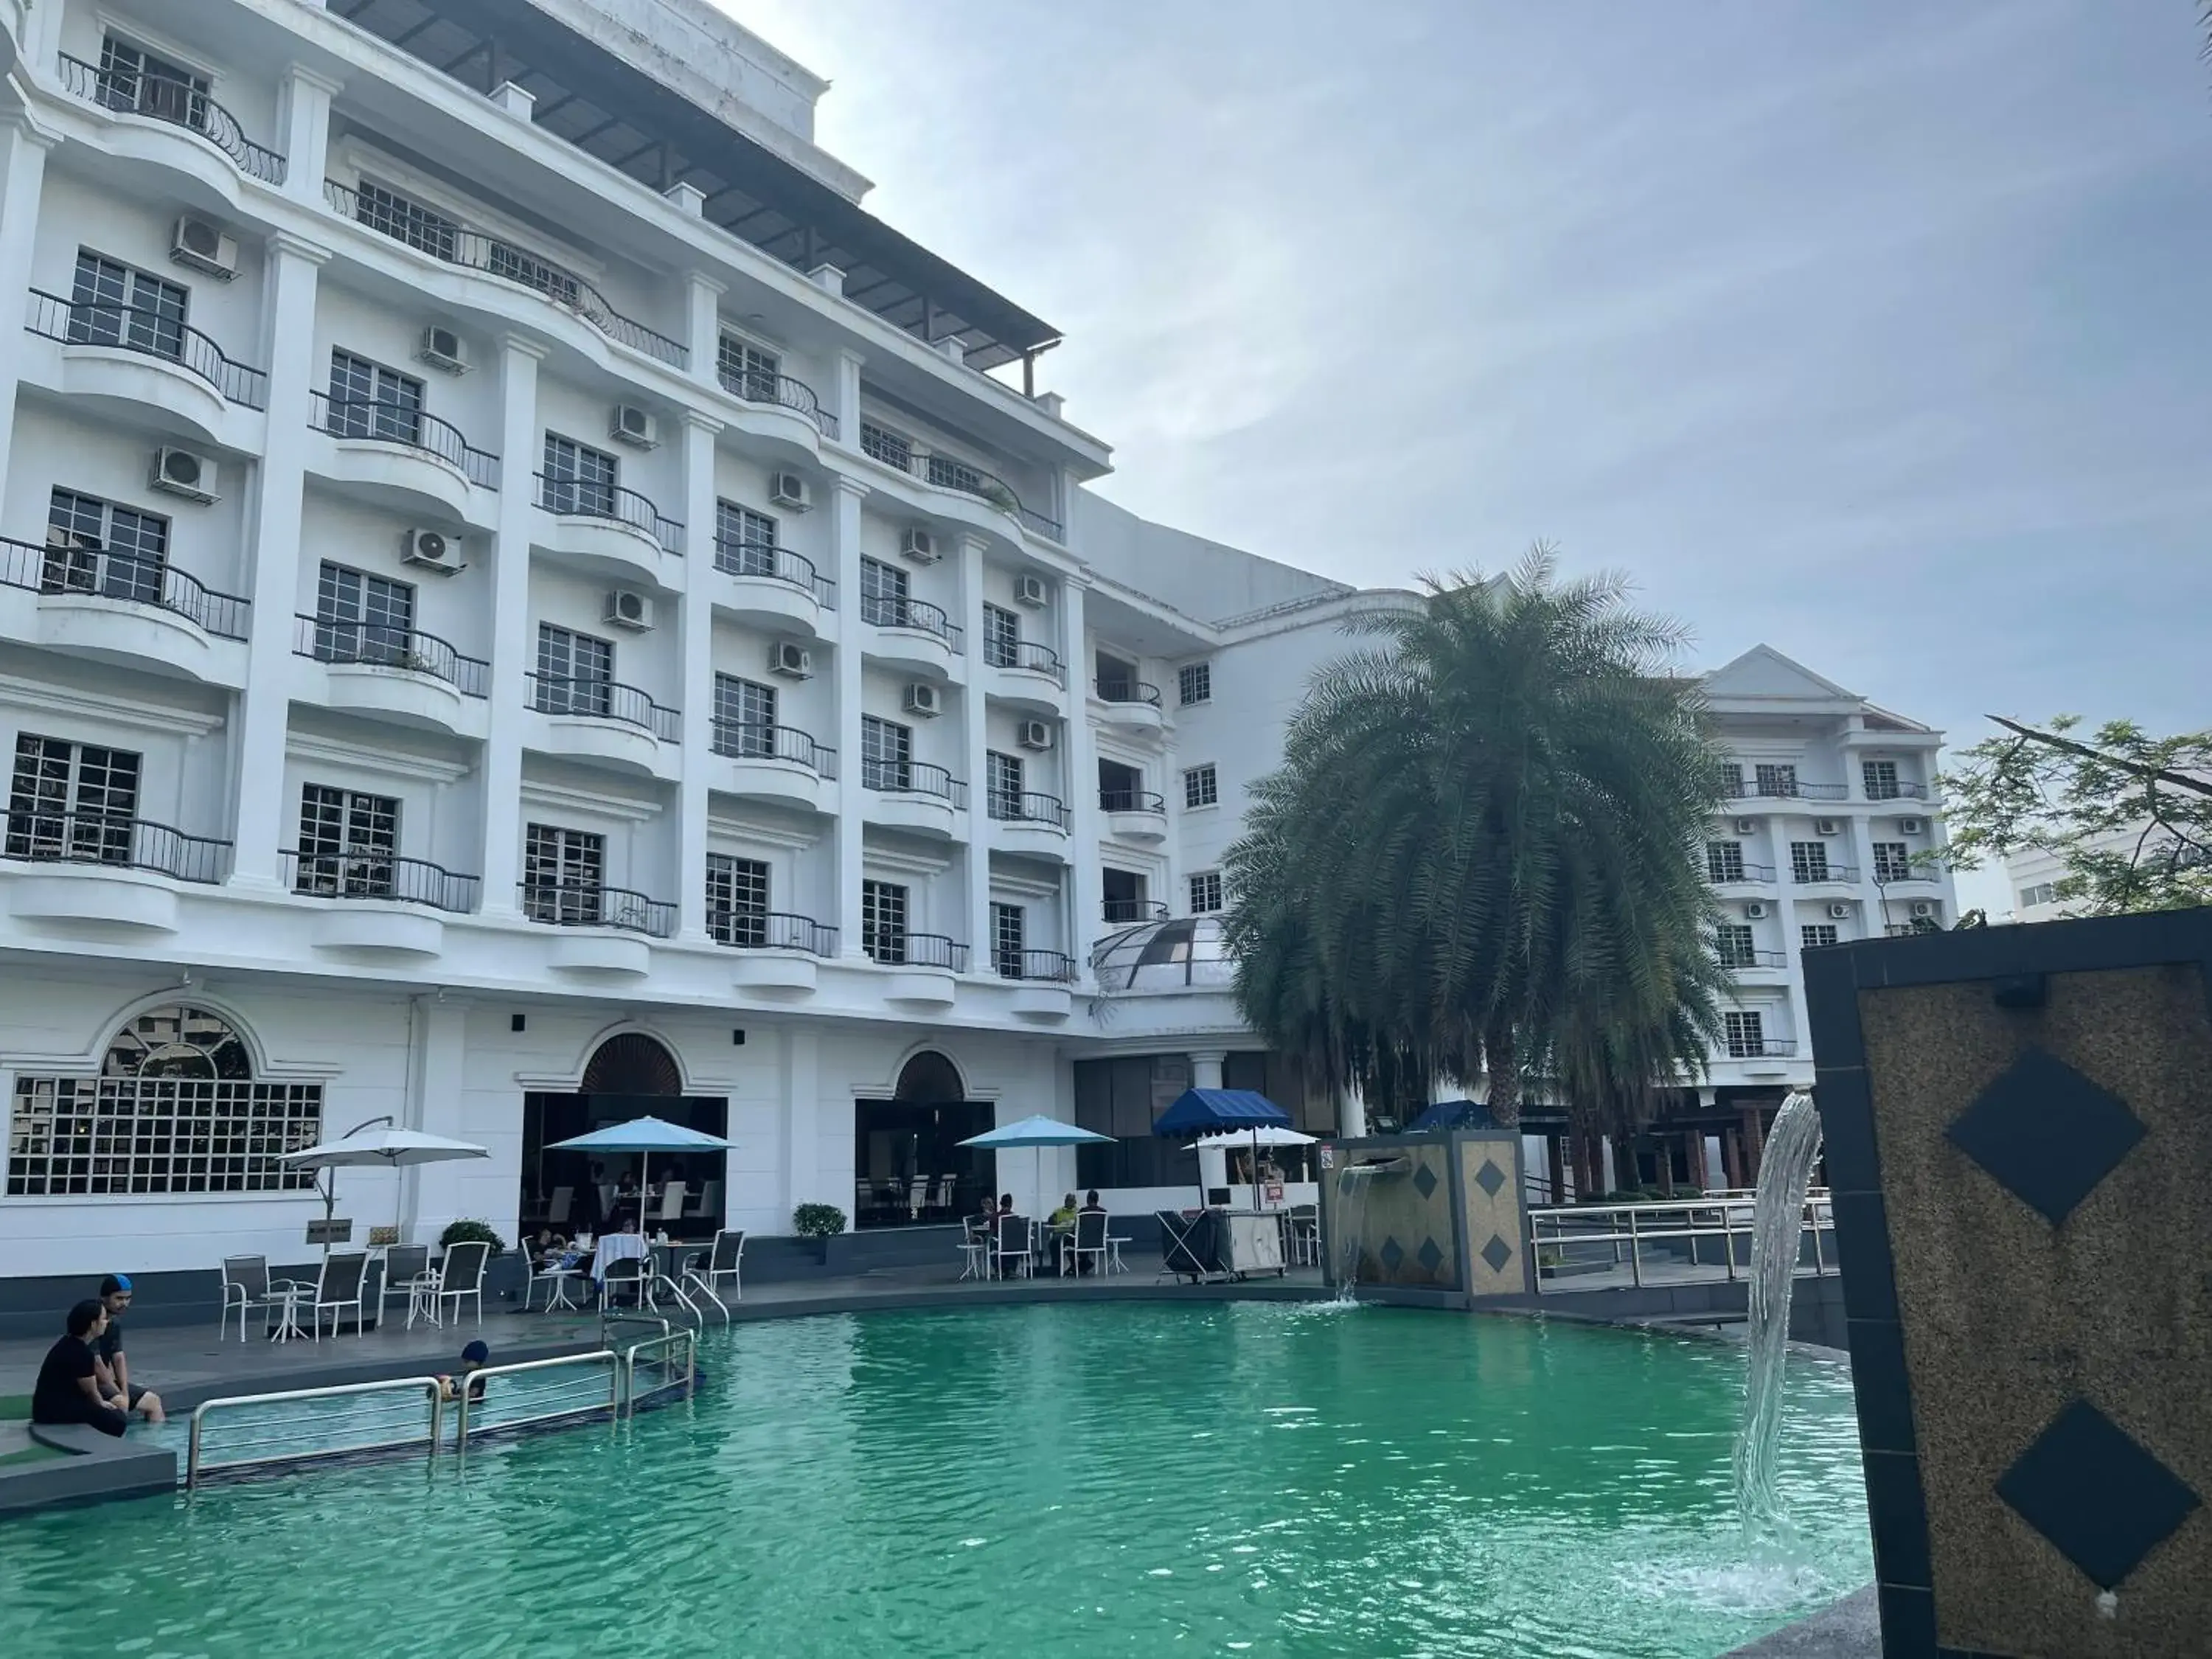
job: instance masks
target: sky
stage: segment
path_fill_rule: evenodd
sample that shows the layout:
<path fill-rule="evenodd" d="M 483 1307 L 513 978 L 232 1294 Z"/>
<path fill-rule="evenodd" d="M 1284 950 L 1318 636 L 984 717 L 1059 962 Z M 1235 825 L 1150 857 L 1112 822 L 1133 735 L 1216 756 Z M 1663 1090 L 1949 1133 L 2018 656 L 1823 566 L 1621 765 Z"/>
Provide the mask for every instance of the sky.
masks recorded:
<path fill-rule="evenodd" d="M 1039 371 L 1074 422 L 1115 447 L 1106 495 L 1146 516 L 1359 585 L 1401 585 L 1425 571 L 1498 567 L 1548 539 L 1568 570 L 1626 570 L 1644 604 L 1688 623 L 1704 667 L 1763 641 L 1881 704 L 1974 742 L 1987 714 L 2130 716 L 2161 729 L 2212 726 L 2212 66 L 2200 58 L 2196 0 L 1706 1 L 1628 8 L 1464 0 L 715 0 L 833 85 L 818 106 L 817 140 L 876 182 L 869 209 L 1065 331 Z"/>

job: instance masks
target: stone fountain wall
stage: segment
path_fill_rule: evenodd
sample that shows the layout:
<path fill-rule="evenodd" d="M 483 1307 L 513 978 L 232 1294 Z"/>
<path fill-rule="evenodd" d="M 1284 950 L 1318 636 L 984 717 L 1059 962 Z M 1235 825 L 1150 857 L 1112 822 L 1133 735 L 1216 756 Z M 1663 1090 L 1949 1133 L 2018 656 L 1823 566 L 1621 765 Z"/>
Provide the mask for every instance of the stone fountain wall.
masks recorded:
<path fill-rule="evenodd" d="M 1517 1132 L 1475 1130 L 1339 1140 L 1324 1148 L 1320 1178 L 1324 1274 L 1331 1285 L 1340 1282 L 1351 1246 L 1346 1223 L 1358 1229 L 1359 1252 L 1355 1278 L 1360 1286 L 1461 1305 L 1474 1298 L 1524 1294 L 1532 1288 L 1528 1273 L 1521 1143 Z M 1364 1198 L 1347 1200 L 1337 1173 L 1348 1164 L 1374 1160 L 1404 1160 L 1404 1171 L 1364 1178 L 1359 1183 Z"/>

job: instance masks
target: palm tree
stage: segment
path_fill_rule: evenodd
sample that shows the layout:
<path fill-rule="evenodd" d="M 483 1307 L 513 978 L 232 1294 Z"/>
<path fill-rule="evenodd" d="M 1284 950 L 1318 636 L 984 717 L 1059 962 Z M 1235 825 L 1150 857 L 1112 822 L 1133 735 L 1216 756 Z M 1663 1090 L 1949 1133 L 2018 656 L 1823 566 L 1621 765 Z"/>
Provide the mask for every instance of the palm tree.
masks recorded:
<path fill-rule="evenodd" d="M 1289 726 L 1284 768 L 1256 786 L 1245 833 L 1227 856 L 1233 901 L 1225 923 L 1243 1012 L 1252 1026 L 1318 1074 L 1371 1091 L 1409 1079 L 1487 1078 L 1489 1105 L 1502 1123 L 1517 1121 L 1524 1077 L 1544 1077 L 1565 1093 L 1634 1104 L 1699 1071 L 1728 979 L 1709 945 L 1715 914 L 1698 855 L 1718 795 L 1719 759 L 1706 742 L 1696 684 L 1668 670 L 1683 637 L 1675 623 L 1632 610 L 1618 576 L 1559 582 L 1550 550 L 1539 546 L 1507 575 L 1431 580 L 1420 610 L 1366 614 L 1347 626 L 1382 640 L 1322 669 Z"/>

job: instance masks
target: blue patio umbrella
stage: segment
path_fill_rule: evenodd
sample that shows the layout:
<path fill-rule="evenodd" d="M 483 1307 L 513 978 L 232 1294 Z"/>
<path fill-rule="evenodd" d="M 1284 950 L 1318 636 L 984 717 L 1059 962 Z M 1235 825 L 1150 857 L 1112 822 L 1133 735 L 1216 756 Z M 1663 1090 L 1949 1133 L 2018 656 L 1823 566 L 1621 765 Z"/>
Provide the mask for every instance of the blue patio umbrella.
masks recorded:
<path fill-rule="evenodd" d="M 732 1149 L 733 1143 L 726 1139 L 649 1115 L 597 1129 L 550 1146 L 544 1150 L 573 1150 L 583 1152 L 634 1152 L 641 1155 L 640 1191 L 649 1186 L 649 1161 L 654 1152 L 672 1153 Z M 640 1231 L 643 1231 L 642 1207 L 641 1204 Z"/>
<path fill-rule="evenodd" d="M 1028 1146 L 1034 1152 L 1033 1206 L 1042 1206 L 1042 1149 L 1045 1147 L 1110 1142 L 1114 1138 L 1041 1115 L 1033 1115 L 1014 1123 L 999 1127 L 959 1142 L 958 1146 L 999 1151 Z"/>
<path fill-rule="evenodd" d="M 1204 1137 L 1234 1130 L 1253 1130 L 1253 1165 L 1255 1175 L 1259 1166 L 1257 1130 L 1294 1127 L 1290 1114 L 1255 1091 L 1192 1088 L 1177 1098 L 1155 1123 L 1154 1134 L 1159 1138 Z M 1206 1207 L 1202 1174 L 1200 1180 L 1201 1208 Z M 1259 1193 L 1255 1186 L 1254 1200 L 1256 1209 Z"/>

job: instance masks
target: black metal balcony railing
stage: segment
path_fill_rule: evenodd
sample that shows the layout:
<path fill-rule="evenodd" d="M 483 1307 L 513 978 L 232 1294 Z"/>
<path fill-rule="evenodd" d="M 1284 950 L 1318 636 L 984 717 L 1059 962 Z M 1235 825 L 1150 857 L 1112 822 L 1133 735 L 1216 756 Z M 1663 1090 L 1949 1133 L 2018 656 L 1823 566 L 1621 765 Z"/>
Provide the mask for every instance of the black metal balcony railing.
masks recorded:
<path fill-rule="evenodd" d="M 972 495 L 1006 513 L 1012 514 L 1024 526 L 1059 541 L 1062 527 L 1058 521 L 1024 506 L 1013 489 L 1001 479 L 974 465 L 942 455 L 927 455 L 924 476 L 931 486 Z"/>
<path fill-rule="evenodd" d="M 481 698 L 488 696 L 489 663 L 462 654 L 443 639 L 422 631 L 387 623 L 331 619 L 298 613 L 295 617 L 295 653 L 328 664 L 370 665 L 424 674 L 453 685 L 463 695 Z"/>
<path fill-rule="evenodd" d="M 286 848 L 281 854 L 283 879 L 293 892 L 304 896 L 417 903 L 453 914 L 465 914 L 475 908 L 480 884 L 479 877 L 450 872 L 434 863 L 397 856 L 382 851 L 311 852 Z"/>
<path fill-rule="evenodd" d="M 861 620 L 873 626 L 906 629 L 927 633 L 941 639 L 955 653 L 963 651 L 964 629 L 951 622 L 942 609 L 927 602 L 896 595 L 864 593 L 861 602 Z"/>
<path fill-rule="evenodd" d="M 462 472 L 471 483 L 493 489 L 499 488 L 499 457 L 471 446 L 455 426 L 422 411 L 380 399 L 333 397 L 319 391 L 311 391 L 310 426 L 333 437 L 392 443 L 434 455 Z"/>
<path fill-rule="evenodd" d="M 879 929 L 864 939 L 864 951 L 875 961 L 883 964 L 940 968 L 957 972 L 966 971 L 968 945 L 940 934 L 909 933 L 900 930 Z"/>
<path fill-rule="evenodd" d="M 518 884 L 521 911 L 529 921 L 553 926 L 601 927 L 665 939 L 673 936 L 678 923 L 678 907 L 672 902 L 655 900 L 634 890 L 609 887 L 526 880 Z"/>
<path fill-rule="evenodd" d="M 169 566 L 164 559 L 118 550 L 42 544 L 0 538 L 0 584 L 49 596 L 83 595 L 149 606 L 185 617 L 212 635 L 239 640 L 248 638 L 249 600 L 210 590 L 197 580 Z"/>
<path fill-rule="evenodd" d="M 1800 884 L 1856 884 L 1858 879 L 1858 872 L 1856 866 L 1832 862 L 1821 865 L 1792 866 L 1792 880 Z"/>
<path fill-rule="evenodd" d="M 1741 883 L 1772 883 L 1777 878 L 1774 866 L 1744 861 L 1733 865 L 1708 863 L 1709 880 L 1717 885 Z"/>
<path fill-rule="evenodd" d="M 1837 801 L 1849 799 L 1849 787 L 1841 783 L 1809 783 L 1791 779 L 1747 780 L 1738 777 L 1722 780 L 1722 795 L 1728 799 L 1790 799 Z"/>
<path fill-rule="evenodd" d="M 383 194 L 364 194 L 334 180 L 325 179 L 325 200 L 335 213 L 440 261 L 501 278 L 537 293 L 548 302 L 574 315 L 611 339 L 678 368 L 688 368 L 690 350 L 684 343 L 621 313 L 589 282 L 550 260 L 411 204 L 399 203 Z"/>
<path fill-rule="evenodd" d="M 1876 865 L 1874 872 L 1874 880 L 1877 885 L 1884 886 L 1901 884 L 1940 882 L 1942 874 L 1938 869 L 1909 865 L 1901 866 Z"/>
<path fill-rule="evenodd" d="M 953 778 L 945 768 L 933 764 L 908 761 L 863 758 L 862 784 L 866 788 L 884 793 L 927 795 L 941 799 L 957 809 L 967 805 L 967 783 Z"/>
<path fill-rule="evenodd" d="M 734 576 L 774 580 L 809 593 L 825 609 L 836 608 L 836 583 L 832 579 L 820 575 L 811 560 L 786 548 L 762 543 L 717 537 L 714 545 L 715 568 Z"/>
<path fill-rule="evenodd" d="M 737 909 L 714 909 L 708 912 L 708 934 L 719 943 L 735 948 L 788 950 L 825 957 L 835 956 L 837 947 L 838 928 L 797 914 Z"/>
<path fill-rule="evenodd" d="M 682 555 L 684 523 L 665 518 L 648 498 L 634 490 L 585 480 L 556 477 L 542 472 L 536 475 L 538 485 L 538 506 L 559 516 L 614 521 L 644 532 L 667 553 Z"/>
<path fill-rule="evenodd" d="M 1099 806 L 1102 811 L 1109 812 L 1137 812 L 1164 815 L 1165 799 L 1157 793 L 1138 789 L 1102 789 L 1099 793 Z"/>
<path fill-rule="evenodd" d="M 1794 1040 L 1773 1038 L 1750 1039 L 1747 1038 L 1729 1038 L 1725 1044 L 1729 1056 L 1736 1059 L 1761 1058 L 1788 1058 L 1796 1055 L 1797 1045 Z"/>
<path fill-rule="evenodd" d="M 159 309 L 100 301 L 75 301 L 43 290 L 32 289 L 26 331 L 66 344 L 99 346 L 131 352 L 173 362 L 212 386 L 228 402 L 258 411 L 266 406 L 267 377 L 264 372 L 232 361 L 204 332 Z"/>
<path fill-rule="evenodd" d="M 1055 649 L 1041 642 L 1017 640 L 994 639 L 986 642 L 985 653 L 987 665 L 1008 669 L 1018 669 L 1042 674 L 1058 684 L 1064 684 L 1065 666 L 1062 659 Z"/>
<path fill-rule="evenodd" d="M 1145 899 L 1107 898 L 1103 901 L 1102 908 L 1103 920 L 1107 923 L 1129 924 L 1166 920 L 1169 915 L 1168 907 L 1164 902 Z"/>
<path fill-rule="evenodd" d="M 988 816 L 994 820 L 1043 824 L 1065 832 L 1070 826 L 1070 815 L 1066 805 L 1057 798 L 1040 792 L 988 791 Z"/>
<path fill-rule="evenodd" d="M 186 882 L 214 884 L 222 881 L 232 843 L 226 840 L 191 836 L 173 828 L 127 815 L 100 811 L 75 811 L 32 805 L 9 809 L 5 817 L 5 837 L 0 837 L 0 857 L 37 863 L 82 863 L 151 872 Z"/>
<path fill-rule="evenodd" d="M 715 717 L 712 722 L 712 746 L 716 754 L 739 759 L 776 760 L 802 766 L 824 780 L 836 778 L 836 750 L 818 743 L 804 731 L 787 726 Z"/>
<path fill-rule="evenodd" d="M 1776 969 L 1786 967 L 1788 960 L 1784 952 L 1753 948 L 1735 948 L 1724 945 L 1717 947 L 1716 954 L 1720 965 L 1729 969 Z"/>
<path fill-rule="evenodd" d="M 528 675 L 532 708 L 550 715 L 579 716 L 613 720 L 646 731 L 662 743 L 680 742 L 680 717 L 678 711 L 659 705 L 641 690 L 607 680 L 549 675 L 532 671 Z"/>
<path fill-rule="evenodd" d="M 724 367 L 717 371 L 723 388 L 745 402 L 781 406 L 799 412 L 814 424 L 822 435 L 835 440 L 840 433 L 837 417 L 820 405 L 817 394 L 808 384 L 787 375 L 756 370 L 738 371 Z"/>
<path fill-rule="evenodd" d="M 1073 982 L 1078 977 L 1078 966 L 1073 958 L 1061 951 L 1036 949 L 998 951 L 994 965 L 1000 978 L 1062 983 Z"/>
<path fill-rule="evenodd" d="M 1927 786 L 1913 781 L 1874 780 L 1865 783 L 1865 796 L 1869 800 L 1882 800 L 1900 799 L 1925 799 L 1929 795 Z"/>
<path fill-rule="evenodd" d="M 1162 694 L 1157 686 L 1143 681 L 1118 676 L 1101 676 L 1095 682 L 1096 694 L 1102 702 L 1117 704 L 1139 703 L 1158 709 L 1162 703 Z"/>
<path fill-rule="evenodd" d="M 233 115 L 191 83 L 141 70 L 101 67 L 67 54 L 59 55 L 62 83 L 69 93 L 109 110 L 140 115 L 191 131 L 218 147 L 245 174 L 271 185 L 283 185 L 287 174 L 286 157 L 246 137 Z"/>

